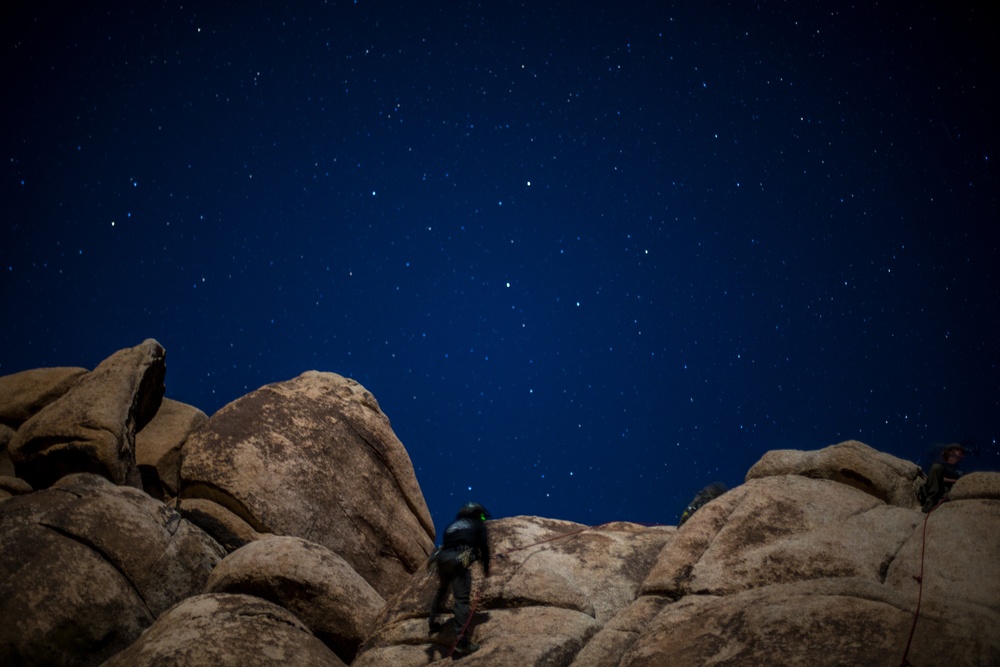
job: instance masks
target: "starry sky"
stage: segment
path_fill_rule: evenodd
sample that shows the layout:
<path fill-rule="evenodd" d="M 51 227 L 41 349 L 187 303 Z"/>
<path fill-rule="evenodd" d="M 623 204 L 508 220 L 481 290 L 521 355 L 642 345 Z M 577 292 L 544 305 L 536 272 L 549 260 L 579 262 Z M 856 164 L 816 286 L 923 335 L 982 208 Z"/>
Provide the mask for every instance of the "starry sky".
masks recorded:
<path fill-rule="evenodd" d="M 615 519 L 673 524 L 697 489 L 714 480 L 734 487 L 766 450 L 814 449 L 852 438 L 928 467 L 935 446 L 972 436 L 980 449 L 964 468 L 998 470 L 1000 243 L 997 170 L 998 26 L 982 2 L 529 2 L 248 2 L 20 3 L 2 10 L 0 240 L 0 375 L 43 366 L 94 366 L 115 351 L 155 337 L 167 351 L 167 396 L 211 413 L 255 388 L 314 369 L 354 377 L 375 395 L 411 457 L 439 532 L 466 499 L 481 501 L 497 516 L 532 514 L 595 524 Z"/>

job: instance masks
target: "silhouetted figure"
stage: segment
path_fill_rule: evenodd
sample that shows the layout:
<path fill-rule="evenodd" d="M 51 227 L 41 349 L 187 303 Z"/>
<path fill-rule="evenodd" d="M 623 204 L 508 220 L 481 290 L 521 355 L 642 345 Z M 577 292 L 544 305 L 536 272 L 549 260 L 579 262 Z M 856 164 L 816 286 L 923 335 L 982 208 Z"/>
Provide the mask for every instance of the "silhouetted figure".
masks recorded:
<path fill-rule="evenodd" d="M 480 647 L 465 637 L 470 611 L 471 577 L 470 567 L 473 562 L 481 561 L 484 575 L 488 577 L 490 573 L 490 555 L 486 522 L 490 515 L 482 505 L 470 502 L 463 506 L 452 523 L 445 529 L 442 546 L 431 556 L 432 564 L 436 565 L 439 578 L 439 586 L 430 610 L 429 629 L 431 634 L 438 632 L 443 626 L 436 620 L 450 586 L 454 599 L 454 624 L 459 640 L 454 649 L 459 653 L 472 653 Z"/>
<path fill-rule="evenodd" d="M 941 461 L 933 464 L 927 476 L 927 480 L 924 485 L 925 498 L 922 509 L 924 513 L 931 511 L 947 494 L 951 489 L 953 485 L 963 474 L 957 467 L 965 457 L 965 447 L 956 444 L 947 446 L 942 452 Z"/>
<path fill-rule="evenodd" d="M 706 486 L 697 493 L 681 515 L 678 526 L 682 525 L 700 508 L 712 500 L 724 494 L 728 489 L 722 482 L 716 482 Z"/>

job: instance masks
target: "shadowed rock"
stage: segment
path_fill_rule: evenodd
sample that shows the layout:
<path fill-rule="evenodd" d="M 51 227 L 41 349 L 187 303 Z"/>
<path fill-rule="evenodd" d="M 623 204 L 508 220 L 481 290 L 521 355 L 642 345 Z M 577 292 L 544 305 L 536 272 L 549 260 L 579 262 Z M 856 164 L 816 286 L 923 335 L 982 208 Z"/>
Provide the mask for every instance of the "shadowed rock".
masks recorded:
<path fill-rule="evenodd" d="M 87 369 L 75 367 L 56 367 L 33 369 L 0 377 L 0 423 L 16 428 L 29 419 L 43 408 L 62 396 L 74 385 L 77 380 L 88 373 Z"/>
<path fill-rule="evenodd" d="M 0 649 L 0 664 L 93 665 L 132 643 L 157 615 L 179 600 L 200 592 L 211 570 L 222 559 L 222 549 L 197 528 L 141 491 L 113 485 L 102 477 L 90 474 L 78 474 L 65 477 L 49 489 L 0 501 Z"/>
<path fill-rule="evenodd" d="M 199 498 L 190 498 L 176 504 L 178 511 L 187 519 L 204 530 L 229 552 L 231 552 L 260 538 L 261 534 L 238 516 L 221 505 L 211 501 Z"/>
<path fill-rule="evenodd" d="M 27 482 L 18 478 L 10 476 L 0 475 L 0 499 L 16 495 L 23 495 L 34 491 Z"/>
<path fill-rule="evenodd" d="M 15 472 L 14 466 L 10 459 L 8 451 L 8 445 L 13 436 L 15 431 L 6 425 L 0 424 L 0 475 L 14 476 Z"/>
<path fill-rule="evenodd" d="M 266 600 L 246 595 L 205 594 L 186 599 L 161 616 L 135 644 L 106 661 L 103 667 L 159 667 L 165 665 L 182 665 L 186 667 L 242 667 L 250 665 L 284 665 L 300 667 L 344 667 L 344 663 L 318 639 L 312 635 L 306 626 L 292 613 Z"/>
<path fill-rule="evenodd" d="M 352 661 L 362 640 L 372 631 L 375 618 L 384 605 L 384 599 L 341 558 L 321 545 L 292 537 L 268 536 L 239 549 L 228 556 L 214 569 L 206 584 L 205 592 L 243 593 L 268 600 L 294 613 L 307 627 L 345 662 Z"/>
<path fill-rule="evenodd" d="M 119 351 L 104 361 L 91 372 L 79 378 L 67 392 L 26 421 L 17 431 L 7 447 L 17 474 L 37 489 L 47 487 L 65 475 L 77 472 L 89 472 L 99 474 L 120 485 L 141 486 L 135 459 L 135 433 L 151 419 L 159 407 L 164 391 L 164 349 L 155 341 L 150 339 L 135 347 Z"/>
<path fill-rule="evenodd" d="M 188 405 L 164 397 L 155 415 L 145 427 L 136 433 L 135 440 L 136 462 L 142 476 L 145 489 L 156 497 L 169 498 L 177 496 L 179 485 L 181 448 L 188 435 L 209 420 L 203 411 Z M 149 488 L 155 481 L 160 487 Z M 145 480 L 151 480 L 149 484 Z"/>

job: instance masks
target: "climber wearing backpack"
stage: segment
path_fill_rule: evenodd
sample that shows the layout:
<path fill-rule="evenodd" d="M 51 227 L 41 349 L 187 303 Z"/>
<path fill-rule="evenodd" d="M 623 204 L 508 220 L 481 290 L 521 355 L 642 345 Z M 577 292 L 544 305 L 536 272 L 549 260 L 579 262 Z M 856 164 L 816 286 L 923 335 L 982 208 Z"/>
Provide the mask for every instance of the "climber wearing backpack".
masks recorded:
<path fill-rule="evenodd" d="M 437 618 L 449 587 L 454 595 L 454 619 L 456 634 L 459 638 L 454 650 L 458 653 L 472 653 L 480 647 L 465 636 L 470 613 L 471 575 L 469 568 L 473 562 L 481 561 L 484 575 L 488 577 L 490 573 L 490 554 L 486 524 L 489 514 L 482 505 L 470 502 L 463 506 L 452 523 L 445 529 L 442 546 L 431 555 L 431 564 L 436 566 L 439 578 L 439 586 L 430 610 L 429 627 L 431 635 L 443 629 Z"/>

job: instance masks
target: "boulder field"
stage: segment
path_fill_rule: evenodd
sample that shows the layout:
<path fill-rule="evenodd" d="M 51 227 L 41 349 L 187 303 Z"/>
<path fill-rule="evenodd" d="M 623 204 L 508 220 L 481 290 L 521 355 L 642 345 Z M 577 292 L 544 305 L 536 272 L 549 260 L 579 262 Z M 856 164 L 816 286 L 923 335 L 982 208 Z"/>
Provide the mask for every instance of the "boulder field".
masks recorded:
<path fill-rule="evenodd" d="M 115 353 L 95 368 L 44 368 L 0 377 L 0 664 L 144 666 L 343 665 L 355 667 L 411 667 L 452 663 L 453 630 L 428 637 L 426 612 L 437 578 L 425 565 L 435 543 L 434 527 L 409 457 L 372 393 L 348 377 L 312 371 L 244 395 L 212 415 L 165 397 L 166 353 L 154 339 Z M 736 665 L 996 666 L 1000 655 L 1000 474 L 980 472 L 962 477 L 946 502 L 925 516 L 915 496 L 924 476 L 919 467 L 853 440 L 810 451 L 771 450 L 747 472 L 745 482 L 698 509 L 681 527 L 617 522 L 594 527 L 529 515 L 489 521 L 493 566 L 488 579 L 474 565 L 473 615 L 468 632 L 482 648 L 461 662 L 496 667 L 624 667 Z"/>

